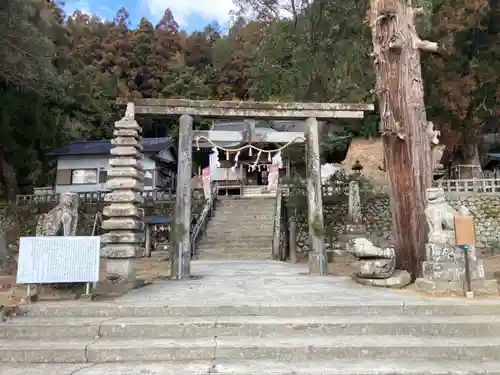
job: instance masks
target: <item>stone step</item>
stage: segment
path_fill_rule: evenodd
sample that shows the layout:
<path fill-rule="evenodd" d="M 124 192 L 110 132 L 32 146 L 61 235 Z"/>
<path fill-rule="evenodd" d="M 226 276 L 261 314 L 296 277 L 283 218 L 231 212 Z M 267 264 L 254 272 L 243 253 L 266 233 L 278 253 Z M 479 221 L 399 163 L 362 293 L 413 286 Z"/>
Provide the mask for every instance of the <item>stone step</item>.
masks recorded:
<path fill-rule="evenodd" d="M 239 247 L 234 245 L 218 246 L 209 246 L 201 244 L 197 249 L 199 254 L 206 254 L 243 255 L 247 258 L 253 254 L 267 254 L 271 255 L 271 243 L 266 246 L 262 245 L 259 247 L 249 247 L 248 244 L 244 246 L 242 245 Z"/>
<path fill-rule="evenodd" d="M 209 227 L 216 227 L 219 229 L 232 229 L 232 230 L 236 229 L 244 231 L 251 233 L 253 229 L 254 230 L 261 228 L 274 227 L 274 221 L 269 218 L 261 219 L 249 217 L 250 218 L 243 218 L 239 217 L 232 220 L 228 219 L 222 220 L 215 220 L 209 222 Z"/>
<path fill-rule="evenodd" d="M 247 217 L 253 217 L 266 218 L 274 215 L 274 209 L 270 210 L 266 208 L 261 210 L 257 208 L 255 208 L 250 211 L 244 209 L 226 210 L 221 210 L 216 212 L 215 215 L 214 219 L 217 218 L 226 218 L 230 215 L 234 215 L 236 214 L 241 215 Z"/>
<path fill-rule="evenodd" d="M 229 336 L 221 337 L 153 339 L 98 338 L 42 341 L 28 340 L 0 340 L 0 362 L 73 363 L 89 362 L 98 363 L 133 361 L 174 361 L 186 360 L 236 359 L 249 360 L 261 359 L 285 361 L 292 359 L 296 361 L 346 359 L 355 360 L 359 358 L 386 360 L 386 359 L 467 360 L 500 361 L 500 337 L 472 338 L 455 337 L 457 338 L 398 336 L 385 335 L 381 336 L 306 336 L 240 337 Z"/>
<path fill-rule="evenodd" d="M 199 304 L 178 305 L 168 304 L 149 305 L 135 304 L 126 304 L 103 302 L 94 302 L 90 304 L 83 304 L 79 301 L 55 302 L 45 303 L 41 302 L 23 307 L 26 316 L 51 317 L 102 317 L 106 318 L 129 317 L 198 316 L 211 316 L 215 315 L 226 316 L 274 316 L 289 317 L 343 315 L 364 315 L 372 317 L 379 315 L 388 315 L 409 316 L 413 315 L 456 316 L 469 316 L 472 322 L 476 317 L 488 315 L 500 315 L 500 305 L 494 301 L 480 301 L 457 303 L 447 303 L 447 301 L 420 301 L 409 304 L 402 304 L 398 302 L 388 302 L 382 301 L 376 304 L 365 305 L 351 299 L 337 299 L 334 303 L 326 301 L 305 304 L 295 303 L 281 303 L 271 304 L 267 303 L 238 305 L 228 304 L 205 304 L 201 300 Z"/>
<path fill-rule="evenodd" d="M 218 208 L 216 212 L 216 216 L 221 213 L 227 215 L 232 214 L 236 214 L 236 213 L 244 215 L 261 214 L 271 215 L 275 213 L 274 205 L 271 207 L 266 206 L 264 207 L 258 205 L 254 205 L 250 206 L 252 201 L 249 201 L 248 206 L 236 207 L 232 207 L 234 208 L 228 207 Z"/>
<path fill-rule="evenodd" d="M 226 224 L 228 225 L 210 223 L 207 229 L 207 233 L 218 234 L 223 235 L 228 234 L 239 233 L 243 233 L 246 235 L 261 234 L 259 235 L 273 236 L 274 230 L 274 226 L 272 223 L 268 223 L 260 224 L 260 226 L 253 225 L 249 227 L 242 223 L 242 224 L 238 226 L 234 224 Z"/>
<path fill-rule="evenodd" d="M 212 218 L 215 220 L 235 218 L 237 219 L 248 218 L 268 219 L 274 216 L 274 210 L 257 210 L 250 212 L 244 210 L 224 211 L 215 212 L 215 216 Z"/>
<path fill-rule="evenodd" d="M 224 197 L 223 199 L 219 199 L 218 204 L 226 206 L 227 205 L 234 205 L 236 206 L 241 205 L 248 204 L 248 201 L 254 201 L 256 205 L 257 204 L 262 205 L 269 205 L 274 203 L 276 199 L 275 196 L 273 196 L 265 195 L 265 196 L 258 198 L 253 199 L 249 199 L 244 197 L 243 196 L 231 199 L 231 198 L 228 199 Z"/>
<path fill-rule="evenodd" d="M 225 222 L 232 221 L 229 219 L 233 219 L 232 222 L 236 219 L 237 221 L 241 223 L 245 220 L 253 219 L 262 220 L 273 220 L 274 216 L 274 212 L 258 212 L 254 213 L 242 212 L 231 212 L 227 213 L 217 212 L 213 218 L 212 218 L 215 222 L 220 221 Z"/>
<path fill-rule="evenodd" d="M 235 203 L 231 202 L 217 205 L 216 209 L 229 210 L 254 210 L 260 208 L 267 210 L 271 210 L 269 209 L 276 207 L 274 200 L 268 199 L 243 199 Z"/>
<path fill-rule="evenodd" d="M 292 317 L 257 316 L 217 316 L 195 317 L 134 317 L 110 319 L 94 318 L 73 318 L 69 319 L 25 317 L 7 321 L 1 326 L 0 339 L 41 339 L 56 340 L 62 338 L 139 338 L 143 339 L 203 337 L 212 336 L 220 337 L 231 336 L 269 337 L 278 335 L 286 337 L 305 336 L 347 336 L 358 335 L 362 341 L 364 335 L 410 335 L 414 337 L 441 336 L 444 340 L 448 337 L 491 337 L 500 336 L 500 316 L 480 316 L 473 319 L 469 316 L 456 316 L 452 317 L 434 316 L 378 316 L 367 318 L 362 315 L 340 316 L 314 316 Z"/>
<path fill-rule="evenodd" d="M 272 255 L 270 251 L 269 252 L 263 253 L 213 253 L 199 252 L 199 259 L 203 260 L 220 261 L 254 261 L 261 260 L 259 261 L 268 260 L 272 260 Z"/>
<path fill-rule="evenodd" d="M 207 241 L 218 240 L 223 239 L 227 241 L 246 241 L 250 242 L 253 240 L 259 241 L 264 240 L 272 240 L 273 236 L 273 231 L 266 234 L 262 234 L 261 232 L 253 233 L 242 233 L 241 231 L 229 232 L 224 233 L 208 231 L 203 237 L 203 240 L 209 240 Z"/>
<path fill-rule="evenodd" d="M 272 255 L 270 254 L 212 254 L 207 254 L 203 253 L 199 255 L 199 259 L 205 260 L 218 261 L 255 261 L 259 260 L 261 261 L 268 260 L 272 260 Z"/>
<path fill-rule="evenodd" d="M 241 233 L 237 231 L 222 231 L 212 230 L 208 229 L 206 233 L 202 236 L 202 240 L 207 239 L 221 239 L 236 240 L 241 239 L 242 241 L 246 241 L 250 242 L 254 238 L 252 233 Z M 266 231 L 264 234 L 259 231 L 254 232 L 259 234 L 255 237 L 257 240 L 262 239 L 266 239 L 273 238 L 273 232 Z"/>
<path fill-rule="evenodd" d="M 273 218 L 269 216 L 260 218 L 256 217 L 248 217 L 234 216 L 232 220 L 228 217 L 210 220 L 210 226 L 223 226 L 227 228 L 235 228 L 244 229 L 248 231 L 254 228 L 266 227 L 266 226 L 275 224 Z"/>
<path fill-rule="evenodd" d="M 239 201 L 236 205 L 235 203 L 223 204 L 217 206 L 216 210 L 251 210 L 249 211 L 255 210 L 259 208 L 266 210 L 270 210 L 275 208 L 275 202 L 271 200 L 247 199 Z"/>
<path fill-rule="evenodd" d="M 203 248 L 198 248 L 198 253 L 202 259 L 207 257 L 208 255 L 220 257 L 219 260 L 223 260 L 225 259 L 230 260 L 229 258 L 236 260 L 238 259 L 243 260 L 252 260 L 255 256 L 255 260 L 262 259 L 262 257 L 269 260 L 268 256 L 272 256 L 272 252 L 270 247 L 266 248 L 250 250 L 243 250 L 236 248 L 205 248 L 201 247 Z"/>
<path fill-rule="evenodd" d="M 260 209 L 257 207 L 255 207 L 250 210 L 247 210 L 243 208 L 231 209 L 222 209 L 218 211 L 216 211 L 214 220 L 218 215 L 224 214 L 229 215 L 235 214 L 247 216 L 266 217 L 274 215 L 274 208 L 271 210 L 266 207 L 267 208 Z"/>
<path fill-rule="evenodd" d="M 211 220 L 209 223 L 209 227 L 222 227 L 227 229 L 229 228 L 233 229 L 237 228 L 249 232 L 254 229 L 265 227 L 272 226 L 274 225 L 274 221 L 270 217 L 262 218 L 252 217 L 244 218 L 235 216 L 232 220 L 229 218 L 225 218 L 224 220 L 218 219 Z"/>
<path fill-rule="evenodd" d="M 262 197 L 257 198 L 253 199 L 246 198 L 243 196 L 241 196 L 235 199 L 219 199 L 218 204 L 226 206 L 231 206 L 231 205 L 235 206 L 247 204 L 251 201 L 255 202 L 255 204 L 262 205 L 264 206 L 273 204 L 276 200 L 275 195 L 271 196 L 266 194 Z"/>
<path fill-rule="evenodd" d="M 272 237 L 263 238 L 259 239 L 235 239 L 233 240 L 222 237 L 218 239 L 211 239 L 203 238 L 200 243 L 198 248 L 238 248 L 250 251 L 250 252 L 254 251 L 254 248 L 264 248 L 272 246 Z"/>
<path fill-rule="evenodd" d="M 162 375 L 205 375 L 209 374 L 232 375 L 384 375 L 500 375 L 500 362 L 492 361 L 472 361 L 460 360 L 456 361 L 442 360 L 431 361 L 425 360 L 408 360 L 388 359 L 381 361 L 365 359 L 357 359 L 356 361 L 339 359 L 328 361 L 281 361 L 271 360 L 267 361 L 251 360 L 220 360 L 216 359 L 208 361 L 177 361 L 141 363 L 140 362 L 106 363 L 46 364 L 0 364 L 0 375 L 38 375 L 50 373 L 52 375 L 68 375 L 77 373 L 79 375 L 121 375 L 125 374 L 134 375 L 139 374 Z"/>

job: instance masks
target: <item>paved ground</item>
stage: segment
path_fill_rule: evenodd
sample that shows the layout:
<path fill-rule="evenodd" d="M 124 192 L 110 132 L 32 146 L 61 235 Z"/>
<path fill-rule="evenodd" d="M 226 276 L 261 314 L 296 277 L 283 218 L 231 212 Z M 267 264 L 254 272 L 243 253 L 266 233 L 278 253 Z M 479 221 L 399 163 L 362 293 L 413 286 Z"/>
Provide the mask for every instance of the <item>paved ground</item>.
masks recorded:
<path fill-rule="evenodd" d="M 228 304 L 232 305 L 283 304 L 297 305 L 358 303 L 367 305 L 381 303 L 432 303 L 432 299 L 400 294 L 396 291 L 382 288 L 376 289 L 356 284 L 347 277 L 319 276 L 308 276 L 306 264 L 294 264 L 272 261 L 208 261 L 198 260 L 192 262 L 192 276 L 202 276 L 198 279 L 182 281 L 161 281 L 128 294 L 116 300 L 116 303 L 146 305 L 144 304 L 195 305 Z M 440 303 L 471 303 L 466 301 L 440 301 Z"/>
<path fill-rule="evenodd" d="M 364 301 L 416 299 L 411 297 L 403 297 L 392 291 L 380 289 L 374 293 L 374 289 L 361 286 L 354 283 L 348 278 L 313 276 L 307 275 L 307 265 L 301 264 L 296 265 L 287 263 L 271 261 L 207 261 L 200 260 L 192 262 L 192 276 L 201 276 L 200 279 L 188 280 L 180 282 L 166 281 L 161 281 L 123 296 L 117 302 L 143 304 L 149 302 L 154 304 L 163 303 L 175 305 L 180 304 L 209 304 L 213 302 L 219 304 L 230 303 L 235 305 L 246 304 L 271 303 L 315 303 L 327 301 L 331 302 L 338 299 L 344 301 L 349 300 Z"/>

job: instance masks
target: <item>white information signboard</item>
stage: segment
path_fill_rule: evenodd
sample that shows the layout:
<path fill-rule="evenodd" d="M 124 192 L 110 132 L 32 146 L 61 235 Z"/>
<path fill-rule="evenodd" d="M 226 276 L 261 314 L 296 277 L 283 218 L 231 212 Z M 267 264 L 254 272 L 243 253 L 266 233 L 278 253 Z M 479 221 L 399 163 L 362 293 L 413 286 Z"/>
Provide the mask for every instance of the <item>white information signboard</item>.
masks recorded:
<path fill-rule="evenodd" d="M 21 237 L 20 240 L 18 264 L 17 279 L 17 283 L 24 284 L 75 283 L 79 282 L 86 283 L 99 281 L 100 236 L 53 237 L 48 236 L 46 237 Z"/>

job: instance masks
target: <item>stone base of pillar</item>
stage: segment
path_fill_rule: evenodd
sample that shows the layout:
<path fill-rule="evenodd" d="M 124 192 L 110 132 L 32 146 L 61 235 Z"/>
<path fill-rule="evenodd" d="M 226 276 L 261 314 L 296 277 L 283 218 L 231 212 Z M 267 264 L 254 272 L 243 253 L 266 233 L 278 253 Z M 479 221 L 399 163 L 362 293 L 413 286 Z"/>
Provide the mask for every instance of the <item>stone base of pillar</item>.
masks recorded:
<path fill-rule="evenodd" d="M 308 254 L 308 262 L 309 274 L 312 275 L 321 275 L 320 260 L 320 255 L 318 252 L 310 251 Z M 328 264 L 326 255 L 325 253 L 324 268 L 324 275 L 328 275 Z"/>
<path fill-rule="evenodd" d="M 96 299 L 96 295 L 93 293 L 89 293 L 91 294 L 84 294 L 80 295 L 79 299 L 82 300 L 88 301 L 92 301 Z"/>
<path fill-rule="evenodd" d="M 170 268 L 171 266 L 170 278 L 174 280 L 178 280 L 178 261 L 179 259 L 178 252 L 175 246 L 173 246 L 170 253 Z M 182 279 L 188 279 L 191 277 L 190 260 L 190 254 L 184 254 L 182 258 Z"/>
<path fill-rule="evenodd" d="M 436 297 L 461 296 L 465 296 L 467 288 L 463 280 L 459 281 L 430 280 L 422 278 L 418 278 L 415 282 L 416 289 L 421 293 L 431 296 Z M 479 296 L 499 296 L 499 288 L 497 280 L 471 280 L 471 286 L 473 294 Z"/>
<path fill-rule="evenodd" d="M 138 279 L 136 277 L 136 258 L 130 258 L 120 259 L 114 258 L 106 258 L 105 279 L 99 282 L 99 293 L 107 296 L 122 295 L 145 284 L 144 280 Z"/>
<path fill-rule="evenodd" d="M 465 279 L 465 262 L 458 262 L 449 260 L 451 261 L 423 261 L 423 278 L 427 280 L 434 280 L 447 282 L 450 281 L 460 281 Z M 469 265 L 471 270 L 470 274 L 471 280 L 484 280 L 485 276 L 483 260 L 479 259 L 475 261 L 471 260 Z"/>

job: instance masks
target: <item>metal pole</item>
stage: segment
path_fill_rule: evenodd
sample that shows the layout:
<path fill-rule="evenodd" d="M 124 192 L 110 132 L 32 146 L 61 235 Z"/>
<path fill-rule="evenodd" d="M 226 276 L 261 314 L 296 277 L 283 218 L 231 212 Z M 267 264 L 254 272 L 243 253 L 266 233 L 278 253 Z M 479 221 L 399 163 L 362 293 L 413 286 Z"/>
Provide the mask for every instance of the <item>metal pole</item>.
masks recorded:
<path fill-rule="evenodd" d="M 468 245 L 465 245 L 461 246 L 464 251 L 465 269 L 465 278 L 467 290 L 466 292 L 472 292 L 471 278 L 470 269 L 469 250 L 469 246 Z"/>
<path fill-rule="evenodd" d="M 151 246 L 151 226 L 148 224 L 146 224 L 145 243 L 145 254 L 147 258 L 150 258 L 152 249 Z"/>
<path fill-rule="evenodd" d="M 85 294 L 88 295 L 90 295 L 91 291 L 91 284 L 92 283 L 88 282 L 86 284 L 86 290 Z"/>
<path fill-rule="evenodd" d="M 297 243 L 296 234 L 297 232 L 296 213 L 294 208 L 291 218 L 290 216 L 288 221 L 289 227 L 289 243 L 290 259 L 293 264 L 297 263 Z"/>

